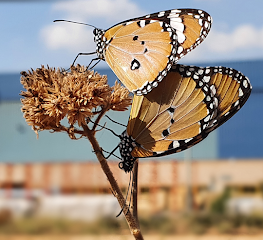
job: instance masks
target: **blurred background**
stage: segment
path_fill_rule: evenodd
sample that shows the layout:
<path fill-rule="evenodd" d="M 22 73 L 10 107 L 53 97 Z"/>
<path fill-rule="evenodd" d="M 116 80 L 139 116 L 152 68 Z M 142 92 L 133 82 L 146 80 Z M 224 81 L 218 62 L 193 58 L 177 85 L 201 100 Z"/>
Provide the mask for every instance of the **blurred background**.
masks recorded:
<path fill-rule="evenodd" d="M 42 66 L 69 68 L 78 52 L 91 52 L 95 50 L 92 28 L 82 25 L 66 23 L 52 23 L 56 19 L 64 19 L 92 24 L 99 28 L 106 29 L 123 20 L 163 10 L 179 8 L 195 8 L 207 11 L 214 18 L 212 28 L 206 40 L 192 52 L 187 55 L 180 63 L 200 66 L 215 66 L 220 65 L 237 69 L 249 78 L 253 87 L 252 94 L 242 109 L 226 123 L 199 144 L 184 152 L 157 159 L 140 160 L 139 169 L 139 184 L 138 207 L 143 232 L 158 234 L 226 234 L 262 233 L 263 221 L 263 153 L 262 145 L 263 121 L 263 85 L 261 69 L 263 65 L 263 24 L 261 17 L 263 4 L 261 0 L 246 1 L 238 0 L 205 0 L 157 1 L 106 0 L 22 1 L 0 1 L 0 51 L 1 55 L 0 74 L 0 234 L 55 234 L 59 233 L 88 234 L 129 233 L 122 217 L 115 219 L 120 210 L 116 199 L 112 196 L 107 180 L 103 174 L 87 139 L 70 140 L 66 134 L 60 133 L 40 132 L 39 139 L 25 121 L 22 113 L 19 93 L 22 89 L 19 72 Z M 112 157 L 110 165 L 121 188 L 126 193 L 130 176 L 118 169 L 118 160 Z M 97 133 L 97 139 L 104 149 L 110 151 L 117 145 L 119 140 L 105 130 Z M 109 85 L 113 85 L 116 79 L 114 74 L 105 63 L 100 62 L 95 70 L 108 76 Z M 110 117 L 119 122 L 127 124 L 129 111 L 125 112 L 110 112 Z M 107 126 L 119 134 L 125 129 L 103 118 L 102 123 L 107 122 Z M 92 57 L 80 56 L 77 62 L 87 66 Z"/>

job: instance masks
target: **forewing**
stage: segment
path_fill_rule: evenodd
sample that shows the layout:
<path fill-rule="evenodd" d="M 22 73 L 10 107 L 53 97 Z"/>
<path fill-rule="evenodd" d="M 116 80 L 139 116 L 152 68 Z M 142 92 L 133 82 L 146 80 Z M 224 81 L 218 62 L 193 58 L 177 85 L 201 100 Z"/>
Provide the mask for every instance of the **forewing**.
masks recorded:
<path fill-rule="evenodd" d="M 156 87 L 161 80 L 165 77 L 171 66 L 175 63 L 187 53 L 193 49 L 203 41 L 207 35 L 211 27 L 212 19 L 207 13 L 201 10 L 189 9 L 175 9 L 156 13 L 133 19 L 128 20 L 120 23 L 107 30 L 104 35 L 106 46 L 104 53 L 106 61 L 118 77 L 128 89 L 137 95 L 146 94 Z"/>

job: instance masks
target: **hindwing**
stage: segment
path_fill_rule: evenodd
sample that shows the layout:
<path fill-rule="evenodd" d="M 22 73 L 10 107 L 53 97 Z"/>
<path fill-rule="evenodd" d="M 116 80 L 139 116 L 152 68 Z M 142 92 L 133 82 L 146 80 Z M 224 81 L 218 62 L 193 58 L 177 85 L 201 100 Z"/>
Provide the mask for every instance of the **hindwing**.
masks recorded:
<path fill-rule="evenodd" d="M 126 132 L 134 141 L 137 145 L 132 149 L 131 154 L 134 158 L 166 155 L 184 150 L 196 144 L 205 138 L 212 131 L 224 123 L 238 111 L 244 104 L 248 98 L 251 92 L 251 86 L 248 78 L 238 71 L 231 68 L 221 67 L 208 67 L 204 68 L 192 66 L 174 65 L 168 74 L 155 90 L 145 96 L 134 96 L 131 112 Z"/>

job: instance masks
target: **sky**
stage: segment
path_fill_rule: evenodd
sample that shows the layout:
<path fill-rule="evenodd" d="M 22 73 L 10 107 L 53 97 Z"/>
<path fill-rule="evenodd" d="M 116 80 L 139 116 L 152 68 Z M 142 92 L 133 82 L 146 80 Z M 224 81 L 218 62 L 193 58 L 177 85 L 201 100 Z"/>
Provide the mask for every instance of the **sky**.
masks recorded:
<path fill-rule="evenodd" d="M 107 29 L 113 25 L 124 20 L 164 10 L 183 8 L 193 8 L 205 10 L 212 16 L 213 20 L 212 28 L 206 40 L 193 51 L 186 55 L 179 63 L 192 64 L 207 62 L 263 59 L 263 22 L 262 18 L 263 0 L 257 0 L 248 1 L 238 0 L 150 0 L 69 0 L 53 1 L 29 0 L 25 1 L 19 0 L 14 1 L 10 0 L 0 1 L 0 52 L 1 56 L 0 73 L 8 73 L 37 68 L 41 65 L 68 68 L 72 63 L 78 52 L 95 52 L 95 45 L 93 38 L 93 28 L 83 25 L 61 22 L 53 23 L 54 19 L 63 19 L 92 24 L 98 28 Z M 88 65 L 92 57 L 82 56 L 77 61 L 81 64 Z M 103 68 L 107 67 L 106 63 L 100 62 L 98 67 Z"/>

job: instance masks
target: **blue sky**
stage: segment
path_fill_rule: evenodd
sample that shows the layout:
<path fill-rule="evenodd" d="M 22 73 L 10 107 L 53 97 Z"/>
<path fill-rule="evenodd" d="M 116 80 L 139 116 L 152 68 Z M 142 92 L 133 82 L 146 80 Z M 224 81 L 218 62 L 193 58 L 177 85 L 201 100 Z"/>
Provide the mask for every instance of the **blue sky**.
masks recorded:
<path fill-rule="evenodd" d="M 212 28 L 206 40 L 197 48 L 186 56 L 181 62 L 189 64 L 201 62 L 226 61 L 232 61 L 254 59 L 263 59 L 263 22 L 262 18 L 263 0 L 257 0 L 248 1 L 238 0 L 150 0 L 94 0 L 34 1 L 0 1 L 0 51 L 1 57 L 0 72 L 16 72 L 45 65 L 56 67 L 69 67 L 78 52 L 91 52 L 95 50 L 92 28 L 81 25 L 66 23 L 52 23 L 56 19 L 65 19 L 89 23 L 105 30 L 114 24 L 126 19 L 164 10 L 180 8 L 195 8 L 207 11 L 213 18 Z M 89 57 L 82 56 L 78 62 L 86 65 L 91 61 Z M 100 63 L 99 67 L 106 67 L 105 63 Z"/>

